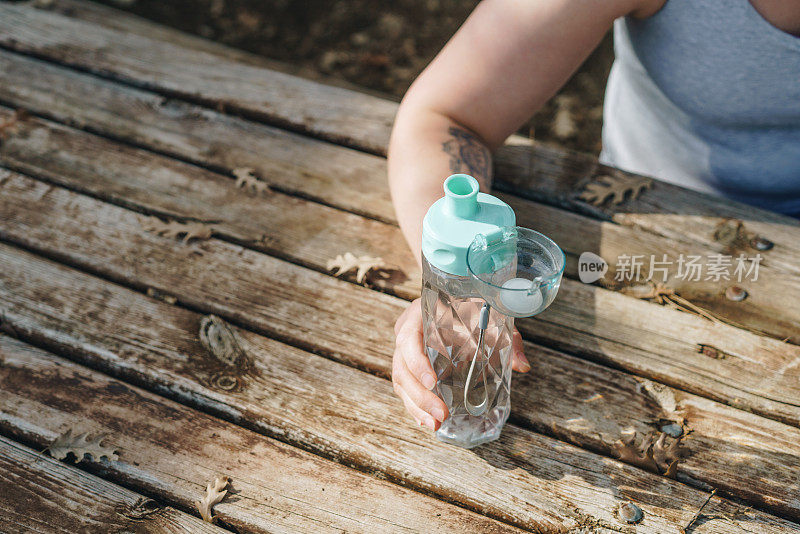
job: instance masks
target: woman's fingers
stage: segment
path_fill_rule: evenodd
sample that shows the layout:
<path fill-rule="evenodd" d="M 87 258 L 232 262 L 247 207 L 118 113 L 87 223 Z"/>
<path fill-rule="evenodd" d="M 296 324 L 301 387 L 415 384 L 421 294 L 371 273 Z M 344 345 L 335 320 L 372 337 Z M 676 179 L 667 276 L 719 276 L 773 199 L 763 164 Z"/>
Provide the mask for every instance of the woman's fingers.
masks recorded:
<path fill-rule="evenodd" d="M 512 334 L 512 370 L 520 372 L 528 372 L 531 368 L 523 351 L 523 344 L 521 335 L 515 327 Z"/>
<path fill-rule="evenodd" d="M 420 300 L 416 299 L 404 313 L 406 319 L 397 330 L 396 345 L 402 356 L 409 371 L 425 388 L 432 390 L 436 383 L 436 376 L 425 351 L 423 340 L 421 308 Z"/>
<path fill-rule="evenodd" d="M 425 353 L 423 342 L 421 304 L 417 298 L 401 315 L 395 325 L 396 347 L 393 359 L 393 369 L 392 376 L 395 392 L 402 399 L 407 410 L 417 422 L 432 430 L 436 430 L 449 414 L 446 404 L 431 391 L 436 383 L 434 371 Z"/>
<path fill-rule="evenodd" d="M 417 299 L 410 304 L 401 314 L 396 321 L 394 328 L 395 335 L 397 335 L 404 324 L 407 320 L 409 314 L 417 303 L 420 302 L 420 299 Z"/>
<path fill-rule="evenodd" d="M 402 400 L 406 409 L 416 421 L 420 425 L 435 431 L 440 426 L 440 422 L 435 419 L 429 414 L 415 405 L 406 392 L 397 383 L 394 388 L 396 393 Z"/>
<path fill-rule="evenodd" d="M 393 370 L 392 379 L 395 385 L 404 391 L 410 402 L 427 414 L 433 417 L 436 421 L 441 422 L 445 420 L 449 414 L 447 407 L 443 401 L 431 391 L 424 386 L 411 372 L 408 368 L 403 357 L 396 350 L 393 362 Z"/>

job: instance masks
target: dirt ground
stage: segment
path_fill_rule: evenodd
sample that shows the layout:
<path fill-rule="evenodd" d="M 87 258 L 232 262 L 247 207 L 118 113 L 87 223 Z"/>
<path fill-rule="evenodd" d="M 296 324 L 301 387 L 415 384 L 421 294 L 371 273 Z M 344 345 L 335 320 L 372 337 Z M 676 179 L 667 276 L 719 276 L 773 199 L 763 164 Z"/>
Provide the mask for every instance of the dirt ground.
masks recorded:
<path fill-rule="evenodd" d="M 479 2 L 472 0 L 398 0 L 391 2 L 371 0 L 171 0 L 105 0 L 109 5 L 119 7 L 164 24 L 292 65 L 306 72 L 318 72 L 397 99 L 401 97 L 413 80 L 441 48 Z M 593 153 L 599 153 L 603 90 L 613 57 L 610 35 L 603 42 L 565 86 L 520 132 L 545 142 Z"/>

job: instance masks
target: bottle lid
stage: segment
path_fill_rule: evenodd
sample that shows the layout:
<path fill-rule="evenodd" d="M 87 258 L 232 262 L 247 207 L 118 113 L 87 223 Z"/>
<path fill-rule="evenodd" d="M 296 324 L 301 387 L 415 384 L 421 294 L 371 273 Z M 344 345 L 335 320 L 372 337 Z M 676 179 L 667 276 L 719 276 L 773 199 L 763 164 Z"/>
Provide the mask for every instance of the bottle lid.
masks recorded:
<path fill-rule="evenodd" d="M 464 174 L 454 174 L 446 179 L 444 183 L 445 196 L 434 203 L 428 211 L 423 221 L 422 252 L 427 261 L 436 268 L 453 275 L 468 276 L 466 256 L 470 245 L 478 234 L 491 235 L 501 232 L 503 227 L 514 227 L 516 223 L 515 215 L 512 208 L 499 199 L 491 195 L 479 192 L 479 183 L 474 177 Z"/>

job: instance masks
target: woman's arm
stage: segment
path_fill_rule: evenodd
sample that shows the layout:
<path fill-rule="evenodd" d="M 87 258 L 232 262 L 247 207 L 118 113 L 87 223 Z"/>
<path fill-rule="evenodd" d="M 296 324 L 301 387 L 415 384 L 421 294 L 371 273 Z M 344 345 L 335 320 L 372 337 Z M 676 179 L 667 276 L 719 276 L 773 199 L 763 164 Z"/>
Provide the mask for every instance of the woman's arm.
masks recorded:
<path fill-rule="evenodd" d="M 497 148 L 556 92 L 598 44 L 616 18 L 625 15 L 648 16 L 660 8 L 665 0 L 484 0 L 440 53 L 412 85 L 400 106 L 390 141 L 388 167 L 390 187 L 398 220 L 412 251 L 419 261 L 422 220 L 429 206 L 443 194 L 441 184 L 448 175 L 458 172 L 473 174 L 487 192 L 491 183 L 491 150 Z"/>
<path fill-rule="evenodd" d="M 648 16 L 660 8 L 665 0 L 483 0 L 458 32 L 410 88 L 399 109 L 390 143 L 388 167 L 390 187 L 399 224 L 417 260 L 421 261 L 422 220 L 429 206 L 443 195 L 442 182 L 450 174 L 460 172 L 473 174 L 487 191 L 491 183 L 491 150 L 497 147 L 552 96 L 597 45 L 616 18 L 625 15 Z M 399 318 L 395 327 L 397 337 L 392 376 L 395 390 L 418 423 L 434 430 L 448 417 L 446 406 L 431 390 L 435 384 L 435 374 L 424 352 L 420 303 L 417 299 Z M 524 372 L 530 368 L 522 352 L 520 333 L 514 331 L 512 368 Z"/>

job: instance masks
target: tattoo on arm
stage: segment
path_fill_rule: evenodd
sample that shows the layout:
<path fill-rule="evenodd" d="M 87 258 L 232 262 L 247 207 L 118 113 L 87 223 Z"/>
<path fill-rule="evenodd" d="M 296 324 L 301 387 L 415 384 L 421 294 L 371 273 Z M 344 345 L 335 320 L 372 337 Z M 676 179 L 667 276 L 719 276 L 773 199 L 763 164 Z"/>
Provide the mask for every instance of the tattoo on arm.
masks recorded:
<path fill-rule="evenodd" d="M 450 155 L 450 168 L 453 173 L 468 173 L 477 179 L 483 186 L 488 187 L 491 183 L 491 155 L 488 149 L 478 140 L 476 136 L 463 128 L 455 127 L 450 127 L 448 131 L 450 138 L 442 144 L 443 151 Z"/>

